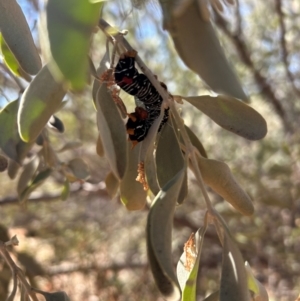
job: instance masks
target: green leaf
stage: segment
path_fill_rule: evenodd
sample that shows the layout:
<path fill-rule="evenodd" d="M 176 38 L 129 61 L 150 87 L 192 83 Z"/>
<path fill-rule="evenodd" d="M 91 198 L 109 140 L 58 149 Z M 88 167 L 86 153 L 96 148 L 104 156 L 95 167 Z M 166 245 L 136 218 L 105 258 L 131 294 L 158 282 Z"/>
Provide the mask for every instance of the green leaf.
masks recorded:
<path fill-rule="evenodd" d="M 246 262 L 245 265 L 247 275 L 248 285 L 248 289 L 252 292 L 254 293 L 254 299 L 257 301 L 269 301 L 268 293 L 267 292 L 265 288 L 254 276 L 250 266 L 248 262 Z"/>
<path fill-rule="evenodd" d="M 165 186 L 166 183 L 175 176 L 178 172 L 184 168 L 185 163 L 179 143 L 171 123 L 169 120 L 164 126 L 161 132 L 158 143 L 156 151 L 156 166 L 158 182 L 161 187 Z M 187 196 L 187 175 L 185 175 L 181 192 L 178 196 L 178 200 L 177 202 L 181 204 Z M 170 145 L 173 148 L 170 152 Z"/>
<path fill-rule="evenodd" d="M 36 48 L 28 25 L 24 15 L 21 9 L 16 0 L 0 0 L 0 28 L 4 39 L 6 43 L 23 70 L 27 73 L 33 75 L 37 74 L 42 67 L 41 60 L 38 53 Z"/>
<path fill-rule="evenodd" d="M 248 290 L 247 281 L 247 277 L 242 256 L 239 250 L 227 231 L 224 231 L 223 257 L 220 290 L 220 301 L 250 301 L 250 294 Z"/>
<path fill-rule="evenodd" d="M 187 241 L 191 244 L 195 243 L 195 245 L 185 246 L 185 251 L 182 255 L 177 265 L 177 275 L 180 285 L 182 292 L 182 301 L 196 301 L 196 293 L 197 277 L 199 268 L 201 253 L 204 237 L 207 227 L 207 217 L 205 220 L 205 225 L 197 231 L 194 237 L 196 241 Z"/>
<path fill-rule="evenodd" d="M 22 141 L 19 135 L 17 128 L 17 114 L 19 106 L 19 101 L 15 100 L 6 105 L 0 112 L 0 147 L 5 154 L 11 159 L 15 161 L 20 165 L 30 149 L 34 143 L 26 143 Z M 9 167 L 9 174 L 11 170 Z M 13 176 L 13 174 L 10 175 Z"/>
<path fill-rule="evenodd" d="M 35 140 L 41 132 L 51 117 L 61 106 L 63 97 L 66 93 L 61 84 L 56 82 L 50 72 L 46 64 L 26 89 L 22 96 L 18 113 L 18 126 L 20 135 L 23 141 L 27 142 Z"/>
<path fill-rule="evenodd" d="M 31 81 L 31 77 L 22 69 L 19 63 L 7 45 L 0 32 L 0 46 L 4 61 L 7 66 L 16 76 L 20 76 L 22 77 L 26 80 L 30 82 Z"/>
<path fill-rule="evenodd" d="M 116 106 L 112 97 L 105 84 L 102 84 L 97 93 L 97 99 L 96 103 L 97 111 L 97 121 L 99 132 L 105 153 L 105 154 L 116 177 L 120 179 L 123 177 L 126 169 L 127 159 L 127 141 L 125 127 L 124 123 Z"/>
<path fill-rule="evenodd" d="M 23 167 L 23 170 L 21 174 L 20 175 L 17 186 L 17 190 L 19 198 L 21 198 L 21 196 L 24 190 L 28 187 L 30 182 L 32 182 L 32 179 L 35 174 L 36 174 L 39 164 L 39 158 L 37 157 L 35 157 Z"/>
<path fill-rule="evenodd" d="M 182 97 L 212 119 L 215 122 L 220 126 L 238 135 L 250 140 L 258 140 L 263 138 L 267 133 L 267 125 L 265 120 L 256 110 L 235 98 L 222 95 L 215 97 L 206 95 L 204 96 Z"/>
<path fill-rule="evenodd" d="M 114 198 L 117 193 L 119 186 L 120 182 L 119 181 L 111 171 L 106 177 L 105 179 L 106 189 L 108 193 L 111 198 Z"/>
<path fill-rule="evenodd" d="M 126 171 L 123 178 L 120 183 L 120 194 L 121 200 L 128 210 L 139 210 L 145 207 L 146 202 L 147 192 L 143 188 L 142 184 L 136 181 L 137 175 L 138 175 L 137 171 L 139 160 L 139 155 L 141 144 L 138 144 L 132 149 L 130 140 L 127 143 L 128 157 L 128 161 Z"/>
<path fill-rule="evenodd" d="M 70 194 L 70 184 L 68 180 L 66 179 L 64 183 L 63 188 L 61 194 L 61 200 L 65 201 L 66 200 L 67 200 Z"/>
<path fill-rule="evenodd" d="M 167 300 L 178 300 L 180 296 L 179 286 L 173 267 L 171 242 L 173 219 L 175 209 L 184 174 L 184 170 L 181 170 L 178 174 L 168 182 L 158 194 L 152 204 L 148 215 L 146 231 L 147 239 L 147 247 L 150 266 L 157 285 L 160 291 Z"/>
<path fill-rule="evenodd" d="M 198 1 L 189 1 L 185 6 L 180 13 L 175 13 L 178 2 L 170 0 L 165 1 L 159 0 L 163 10 L 164 20 L 164 26 L 170 33 L 174 41 L 175 47 L 181 58 L 187 66 L 201 77 L 215 92 L 232 96 L 244 100 L 248 100 L 235 73 L 228 62 L 211 23 L 205 21 L 200 17 L 198 5 Z"/>
<path fill-rule="evenodd" d="M 62 79 L 71 85 L 72 89 L 79 90 L 83 89 L 86 83 L 89 70 L 88 54 L 90 45 L 90 41 L 91 35 L 99 17 L 102 6 L 101 2 L 95 4 L 90 1 L 74 0 L 49 0 L 47 7 L 47 24 L 49 36 L 51 52 L 55 62 L 52 66 L 53 73 L 56 79 Z"/>
<path fill-rule="evenodd" d="M 156 165 L 158 181 L 161 188 L 167 184 L 179 171 L 183 169 L 184 165 L 184 161 L 180 147 L 176 136 L 173 128 L 171 122 L 167 122 L 164 126 L 161 132 L 158 142 L 156 152 Z"/>
<path fill-rule="evenodd" d="M 38 187 L 42 184 L 43 184 L 46 179 L 51 175 L 52 171 L 52 169 L 48 168 L 37 173 L 37 174 L 27 186 L 23 191 L 19 197 L 20 202 L 23 203 L 27 200 L 32 192 Z"/>
<path fill-rule="evenodd" d="M 185 125 L 185 128 L 193 146 L 196 147 L 196 148 L 203 157 L 207 158 L 207 154 L 202 144 L 198 138 L 195 134 L 189 127 Z"/>

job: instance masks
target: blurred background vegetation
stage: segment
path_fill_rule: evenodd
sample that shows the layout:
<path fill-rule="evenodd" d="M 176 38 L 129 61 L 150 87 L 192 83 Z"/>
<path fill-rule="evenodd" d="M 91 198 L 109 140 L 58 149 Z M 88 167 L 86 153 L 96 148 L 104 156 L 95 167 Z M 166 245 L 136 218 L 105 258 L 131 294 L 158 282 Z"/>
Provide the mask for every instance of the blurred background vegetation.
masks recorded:
<path fill-rule="evenodd" d="M 244 256 L 254 270 L 256 276 L 267 288 L 271 301 L 295 300 L 300 293 L 300 165 L 299 161 L 300 149 L 300 103 L 298 99 L 300 94 L 300 2 L 296 0 L 236 0 L 236 6 L 227 7 L 223 16 L 215 14 L 214 20 L 218 34 L 226 53 L 237 72 L 244 88 L 250 97 L 250 104 L 265 117 L 268 125 L 268 134 L 262 141 L 250 142 L 220 128 L 208 118 L 187 104 L 180 105 L 182 115 L 187 125 L 191 126 L 205 147 L 208 157 L 226 162 L 254 202 L 255 214 L 251 217 L 243 217 L 216 195 L 211 193 L 215 207 L 224 217 Z M 65 201 L 61 200 L 62 179 L 54 174 L 46 183 L 33 193 L 25 206 L 19 206 L 16 190 L 16 180 L 9 179 L 6 173 L 0 173 L 0 239 L 6 241 L 8 236 L 17 235 L 21 245 L 13 250 L 17 260 L 35 286 L 47 291 L 56 290 L 65 290 L 73 301 L 83 301 L 162 300 L 155 286 L 147 264 L 144 233 L 148 208 L 138 212 L 128 212 L 117 197 L 111 199 L 106 190 L 105 179 L 110 169 L 106 160 L 96 155 L 97 128 L 90 85 L 82 94 L 68 94 L 69 102 L 57 115 L 65 125 L 65 134 L 50 133 L 50 139 L 57 150 L 69 141 L 82 141 L 82 147 L 59 154 L 61 160 L 77 157 L 83 158 L 89 167 L 91 176 L 86 183 L 72 183 L 70 197 Z M 129 31 L 127 38 L 152 71 L 166 84 L 173 95 L 200 95 L 208 92 L 207 87 L 197 76 L 186 68 L 178 57 L 166 32 L 162 30 L 160 6 L 154 1 L 109 1 L 105 5 L 103 17 L 113 25 Z M 191 173 L 189 179 L 189 195 L 183 206 L 178 207 L 174 222 L 174 262 L 178 261 L 184 245 L 191 233 L 196 231 L 203 217 L 205 205 Z M 218 284 L 222 253 L 215 230 L 208 228 L 202 256 L 199 279 L 199 300 L 217 288 Z M 26 87 L 26 81 L 17 82 L 9 72 L 0 57 L 0 107 L 19 96 L 20 86 Z M 19 0 L 37 44 L 39 46 L 38 19 L 46 3 L 36 0 Z M 95 63 L 100 61 L 105 51 L 105 37 L 100 31 L 94 36 L 91 55 Z M 10 271 L 0 258 L 0 301 L 5 299 L 10 281 Z M 134 104 L 128 96 L 124 95 L 124 101 L 133 108 Z"/>

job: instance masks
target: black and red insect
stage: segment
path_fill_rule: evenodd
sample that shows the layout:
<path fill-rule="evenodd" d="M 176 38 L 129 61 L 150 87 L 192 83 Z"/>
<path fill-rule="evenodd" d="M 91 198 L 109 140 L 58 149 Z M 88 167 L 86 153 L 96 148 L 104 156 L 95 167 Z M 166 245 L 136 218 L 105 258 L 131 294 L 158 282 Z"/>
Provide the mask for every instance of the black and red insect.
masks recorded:
<path fill-rule="evenodd" d="M 136 107 L 135 112 L 128 114 L 129 119 L 126 125 L 127 131 L 129 135 L 129 139 L 134 142 L 140 142 L 146 137 L 149 130 L 156 118 L 160 115 L 161 107 L 163 100 L 161 96 L 145 74 L 139 73 L 135 66 L 135 61 L 136 51 L 129 51 L 121 56 L 116 66 L 114 75 L 116 84 L 117 84 L 127 93 L 134 96 L 143 103 L 145 108 L 140 107 Z M 163 119 L 158 130 L 160 131 L 163 125 L 167 122 L 169 114 L 169 109 L 165 109 Z M 167 89 L 166 84 L 160 83 L 166 89 Z"/>

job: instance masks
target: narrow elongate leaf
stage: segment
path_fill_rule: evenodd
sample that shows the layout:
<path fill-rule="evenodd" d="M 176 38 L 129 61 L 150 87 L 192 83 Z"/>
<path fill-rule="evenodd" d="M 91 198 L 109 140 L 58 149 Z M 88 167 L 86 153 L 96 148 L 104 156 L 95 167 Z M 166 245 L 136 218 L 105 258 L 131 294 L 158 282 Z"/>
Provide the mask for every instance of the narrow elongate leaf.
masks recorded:
<path fill-rule="evenodd" d="M 31 81 L 31 77 L 22 69 L 19 63 L 7 45 L 0 32 L 0 42 L 1 50 L 3 57 L 5 63 L 8 67 L 16 76 L 20 76 L 24 78 L 25 80 L 29 82 Z"/>
<path fill-rule="evenodd" d="M 232 96 L 244 100 L 248 100 L 236 75 L 227 60 L 211 23 L 204 20 L 200 17 L 197 1 L 189 1 L 185 8 L 181 14 L 173 14 L 178 2 L 173 0 L 164 1 L 160 0 L 163 11 L 164 19 L 164 26 L 170 33 L 174 41 L 175 47 L 181 58 L 187 66 L 201 77 L 211 89 L 218 93 Z"/>
<path fill-rule="evenodd" d="M 96 71 L 98 77 L 100 78 L 101 76 L 109 67 L 110 62 L 109 57 L 109 53 L 110 52 L 106 51 Z M 100 88 L 101 84 L 99 80 L 100 79 L 95 78 L 93 83 L 92 92 L 93 100 L 95 104 L 96 100 L 96 96 L 99 88 Z"/>
<path fill-rule="evenodd" d="M 19 5 L 16 0 L 0 0 L 0 30 L 5 41 L 17 60 L 24 71 L 29 74 L 34 75 L 38 73 L 42 66 L 40 58 L 36 48 L 28 25 L 24 15 Z"/>
<path fill-rule="evenodd" d="M 105 179 L 106 189 L 108 193 L 111 198 L 114 198 L 117 193 L 119 186 L 119 181 L 111 171 L 106 177 Z"/>
<path fill-rule="evenodd" d="M 166 184 L 158 194 L 153 202 L 148 215 L 147 226 L 147 246 L 150 265 L 154 278 L 159 289 L 166 299 L 167 300 L 178 300 L 180 297 L 179 285 L 173 268 L 171 243 L 172 237 L 172 232 L 173 218 L 179 192 L 182 185 L 182 181 L 184 176 L 184 170 L 182 170 Z"/>
<path fill-rule="evenodd" d="M 192 235 L 188 242 L 185 245 L 184 252 L 181 256 L 179 261 L 177 265 L 177 275 L 180 285 L 182 292 L 182 301 L 196 301 L 196 291 L 197 277 L 199 268 L 201 252 L 205 233 L 207 228 L 207 219 L 205 219 L 206 223 L 203 227 L 198 230 L 195 235 Z"/>
<path fill-rule="evenodd" d="M 240 186 L 231 172 L 227 164 L 223 162 L 215 160 L 198 157 L 199 168 L 201 172 L 204 182 L 220 195 L 228 202 L 237 210 L 244 215 L 252 215 L 254 211 L 254 207 L 252 201 L 248 195 Z"/>
<path fill-rule="evenodd" d="M 50 72 L 47 64 L 43 68 L 33 80 L 24 92 L 22 96 L 18 113 L 18 125 L 20 136 L 25 142 L 34 141 L 41 132 L 51 117 L 61 106 L 63 97 L 66 93 L 61 84 L 56 82 Z"/>
<path fill-rule="evenodd" d="M 97 111 L 97 119 L 98 127 L 105 154 L 116 177 L 120 179 L 123 177 L 126 169 L 127 159 L 127 143 L 125 127 L 124 123 L 117 108 L 111 95 L 106 86 L 106 84 L 102 84 L 97 93 L 97 99 L 96 103 Z"/>
<path fill-rule="evenodd" d="M 70 83 L 72 88 L 79 90 L 83 89 L 86 83 L 89 70 L 88 54 L 90 43 L 90 38 L 99 17 L 102 3 L 92 3 L 91 1 L 73 0 L 49 0 L 47 7 L 47 24 L 49 36 L 51 52 L 55 63 L 51 69 L 56 78 L 61 80 L 62 76 L 65 82 Z"/>
<path fill-rule="evenodd" d="M 171 123 L 170 120 L 163 128 L 160 135 L 156 151 L 156 166 L 158 182 L 161 187 L 165 186 L 167 182 L 175 176 L 178 172 L 184 168 L 185 164 L 183 156 L 180 148 L 179 143 Z M 185 175 L 182 189 L 178 196 L 178 203 L 182 203 L 186 197 L 187 193 L 187 178 Z"/>
<path fill-rule="evenodd" d="M 89 169 L 86 163 L 80 158 L 75 158 L 70 161 L 69 161 L 68 165 L 67 165 L 72 172 L 74 176 L 78 179 L 83 180 L 85 180 L 90 176 Z"/>
<path fill-rule="evenodd" d="M 248 283 L 248 288 L 254 295 L 254 301 L 269 301 L 268 293 L 267 292 L 265 288 L 254 276 L 250 266 L 248 262 L 246 262 L 245 265 L 247 275 Z"/>
<path fill-rule="evenodd" d="M 28 185 L 32 180 L 33 177 L 37 171 L 38 165 L 39 165 L 39 161 L 38 157 L 34 157 L 30 162 L 25 165 L 18 181 L 17 187 L 17 191 L 20 198 L 21 196 L 21 195 Z"/>
<path fill-rule="evenodd" d="M 224 230 L 223 256 L 222 271 L 221 275 L 220 294 L 220 301 L 250 301 L 250 294 L 248 289 L 247 280 L 247 276 L 244 264 L 244 261 L 240 252 L 235 243 L 231 238 L 228 232 Z"/>
<path fill-rule="evenodd" d="M 258 140 L 263 138 L 267 133 L 267 125 L 265 120 L 256 110 L 235 98 L 222 95 L 216 97 L 206 96 L 182 97 L 187 101 L 203 112 L 219 125 L 227 130 L 250 140 Z"/>
<path fill-rule="evenodd" d="M 128 156 L 128 162 L 125 174 L 120 184 L 120 194 L 121 200 L 128 210 L 139 210 L 145 207 L 146 202 L 147 192 L 143 188 L 142 184 L 136 181 L 138 175 L 137 171 L 139 160 L 139 155 L 141 144 L 137 144 L 132 150 L 131 142 L 129 141 L 127 142 Z"/>
<path fill-rule="evenodd" d="M 5 154 L 10 158 L 15 161 L 21 164 L 23 160 L 32 146 L 32 143 L 26 143 L 22 141 L 19 135 L 17 128 L 17 114 L 19 106 L 19 101 L 15 100 L 6 105 L 0 112 L 0 147 Z M 11 170 L 9 167 L 9 174 Z"/>
<path fill-rule="evenodd" d="M 156 151 L 156 158 L 157 174 L 158 180 L 160 187 L 165 186 L 167 182 L 169 182 L 179 171 L 183 169 L 184 165 L 184 161 L 180 147 L 176 136 L 173 128 L 171 122 L 167 122 L 164 126 L 161 132 L 158 143 Z"/>

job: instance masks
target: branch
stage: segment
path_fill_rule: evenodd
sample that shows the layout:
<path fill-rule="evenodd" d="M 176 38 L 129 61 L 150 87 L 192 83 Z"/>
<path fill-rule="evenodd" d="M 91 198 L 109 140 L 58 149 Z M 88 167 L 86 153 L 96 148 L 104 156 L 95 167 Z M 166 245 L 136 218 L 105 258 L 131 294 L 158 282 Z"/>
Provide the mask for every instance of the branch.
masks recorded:
<path fill-rule="evenodd" d="M 286 29 L 284 21 L 284 15 L 282 9 L 282 1 L 280 0 L 276 0 L 275 6 L 277 14 L 278 14 L 280 26 L 280 39 L 282 51 L 282 58 L 285 68 L 287 77 L 288 77 L 291 83 L 293 89 L 296 94 L 296 95 L 300 96 L 300 90 L 296 87 L 295 83 L 295 79 L 289 68 L 288 57 L 288 53 L 286 41 L 285 35 L 286 37 Z"/>
<path fill-rule="evenodd" d="M 284 128 L 289 132 L 293 132 L 292 126 L 288 120 L 286 113 L 281 103 L 280 99 L 277 98 L 271 86 L 268 82 L 267 78 L 265 78 L 259 70 L 254 64 L 252 60 L 242 33 L 243 32 L 232 34 L 228 28 L 224 19 L 217 14 L 216 15 L 215 21 L 218 26 L 226 35 L 232 42 L 236 48 L 237 52 L 238 52 L 243 63 L 250 69 L 254 76 L 257 85 L 261 88 L 261 92 L 264 93 L 268 100 L 274 107 L 276 112 L 282 120 Z"/>

